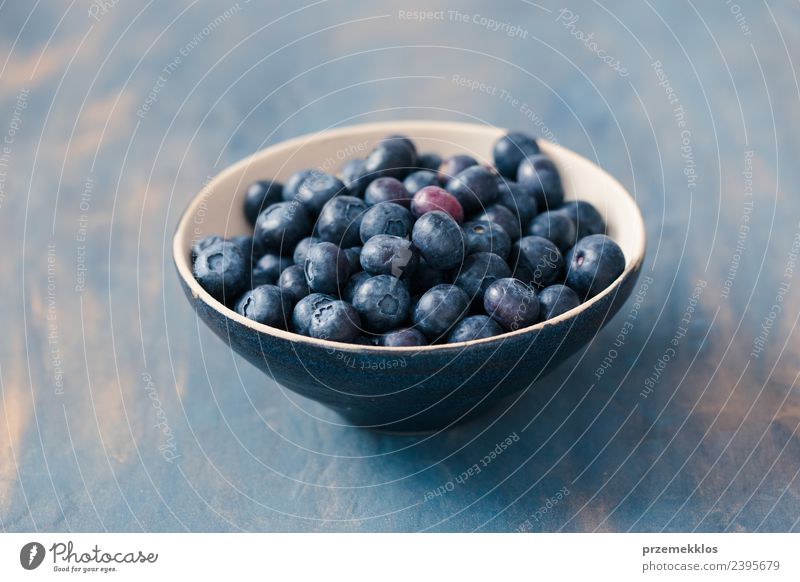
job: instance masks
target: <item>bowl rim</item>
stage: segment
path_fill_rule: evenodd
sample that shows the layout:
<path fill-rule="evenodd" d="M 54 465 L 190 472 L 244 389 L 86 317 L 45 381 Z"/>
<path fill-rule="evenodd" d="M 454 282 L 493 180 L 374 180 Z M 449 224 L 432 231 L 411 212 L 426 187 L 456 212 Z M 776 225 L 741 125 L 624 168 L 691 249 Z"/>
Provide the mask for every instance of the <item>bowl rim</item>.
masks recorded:
<path fill-rule="evenodd" d="M 357 124 L 331 129 L 308 133 L 279 142 L 256 152 L 228 166 L 211 179 L 191 199 L 181 214 L 173 236 L 173 261 L 180 277 L 191 292 L 192 299 L 198 299 L 227 319 L 231 319 L 254 331 L 282 339 L 340 351 L 388 353 L 461 350 L 469 346 L 504 341 L 516 336 L 535 333 L 544 328 L 574 318 L 612 293 L 616 293 L 622 282 L 639 269 L 643 263 L 646 249 L 646 230 L 639 206 L 627 190 L 612 176 L 594 162 L 567 148 L 540 138 L 536 141 L 547 143 L 548 149 L 564 152 L 592 165 L 605 175 L 632 203 L 636 211 L 635 216 L 640 233 L 635 252 L 618 278 L 603 291 L 576 307 L 551 319 L 529 326 L 495 336 L 461 342 L 419 346 L 380 346 L 365 344 L 356 344 L 319 339 L 268 326 L 246 318 L 217 300 L 204 290 L 193 276 L 189 258 L 189 249 L 183 249 L 185 233 L 204 198 L 204 193 L 229 176 L 237 174 L 261 157 L 283 149 L 290 151 L 309 142 L 329 138 L 345 137 L 365 132 L 411 132 L 420 125 L 447 130 L 473 131 L 477 129 L 507 132 L 511 130 L 491 125 L 462 122 L 418 120 L 402 120 Z"/>

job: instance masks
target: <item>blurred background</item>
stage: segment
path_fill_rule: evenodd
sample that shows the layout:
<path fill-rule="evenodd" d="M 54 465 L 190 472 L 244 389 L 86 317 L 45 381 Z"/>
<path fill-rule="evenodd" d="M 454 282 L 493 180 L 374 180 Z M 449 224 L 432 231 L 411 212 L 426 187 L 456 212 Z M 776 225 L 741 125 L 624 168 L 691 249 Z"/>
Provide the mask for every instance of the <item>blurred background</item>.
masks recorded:
<path fill-rule="evenodd" d="M 452 2 L 253 2 L 53 1 L 0 3 L 0 220 L 3 346 L 0 355 L 0 525 L 5 531 L 786 531 L 800 529 L 800 397 L 798 393 L 800 292 L 799 99 L 800 8 L 794 3 L 762 2 Z M 287 138 L 336 126 L 390 119 L 462 120 L 523 130 L 578 151 L 610 172 L 637 198 L 648 228 L 648 256 L 634 296 L 593 342 L 525 395 L 513 407 L 435 435 L 388 435 L 344 427 L 336 415 L 277 386 L 233 353 L 197 320 L 180 291 L 169 252 L 178 215 L 207 179 L 243 156 Z M 461 476 L 509 437 L 514 443 L 467 480 Z"/>

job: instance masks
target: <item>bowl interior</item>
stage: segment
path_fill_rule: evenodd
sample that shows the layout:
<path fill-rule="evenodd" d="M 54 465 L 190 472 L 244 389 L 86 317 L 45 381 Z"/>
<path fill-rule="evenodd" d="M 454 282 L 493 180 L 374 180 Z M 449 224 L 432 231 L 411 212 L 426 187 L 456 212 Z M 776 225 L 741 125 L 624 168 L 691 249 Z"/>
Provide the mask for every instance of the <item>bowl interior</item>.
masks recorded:
<path fill-rule="evenodd" d="M 507 131 L 494 127 L 463 123 L 420 121 L 406 121 L 365 124 L 330 130 L 298 137 L 267 148 L 231 166 L 207 183 L 186 209 L 176 232 L 173 247 L 174 257 L 178 271 L 194 295 L 222 310 L 229 316 L 263 331 L 303 341 L 321 341 L 269 328 L 247 320 L 213 300 L 194 279 L 191 272 L 190 250 L 193 243 L 206 235 L 217 234 L 228 237 L 253 233 L 242 212 L 245 191 L 252 181 L 272 178 L 283 181 L 299 169 L 312 168 L 335 174 L 348 159 L 365 157 L 382 137 L 395 133 L 403 133 L 412 139 L 420 152 L 433 151 L 445 157 L 459 153 L 468 153 L 483 163 L 492 164 L 492 144 Z M 626 273 L 642 263 L 645 247 L 645 232 L 642 217 L 634 200 L 616 180 L 590 161 L 558 145 L 540 140 L 541 148 L 555 163 L 561 174 L 567 200 L 580 198 L 592 203 L 606 220 L 609 236 L 619 244 L 626 257 Z M 575 310 L 595 301 L 596 297 Z M 602 293 L 612 291 L 613 286 Z M 366 346 L 350 346 L 362 349 Z"/>

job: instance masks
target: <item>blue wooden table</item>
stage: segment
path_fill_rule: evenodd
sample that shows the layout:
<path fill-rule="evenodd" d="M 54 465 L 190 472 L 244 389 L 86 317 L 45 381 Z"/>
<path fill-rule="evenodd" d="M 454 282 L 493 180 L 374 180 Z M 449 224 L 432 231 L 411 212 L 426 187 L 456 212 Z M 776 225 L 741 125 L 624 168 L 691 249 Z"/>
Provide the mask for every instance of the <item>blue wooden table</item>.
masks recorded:
<path fill-rule="evenodd" d="M 800 531 L 800 396 L 798 392 L 800 288 L 800 88 L 800 7 L 791 3 L 664 2 L 459 2 L 457 10 L 443 2 L 156 2 L 44 0 L 0 3 L 0 260 L 2 343 L 0 362 L 0 528 L 9 531 L 474 531 Z M 170 258 L 170 239 L 180 212 L 208 177 L 253 151 L 292 136 L 337 125 L 406 118 L 467 120 L 527 130 L 580 152 L 613 173 L 639 200 L 648 228 L 648 258 L 634 296 L 596 340 L 536 386 L 491 414 L 438 435 L 398 436 L 347 428 L 332 412 L 281 389 L 239 358 L 197 321 L 179 289 Z"/>

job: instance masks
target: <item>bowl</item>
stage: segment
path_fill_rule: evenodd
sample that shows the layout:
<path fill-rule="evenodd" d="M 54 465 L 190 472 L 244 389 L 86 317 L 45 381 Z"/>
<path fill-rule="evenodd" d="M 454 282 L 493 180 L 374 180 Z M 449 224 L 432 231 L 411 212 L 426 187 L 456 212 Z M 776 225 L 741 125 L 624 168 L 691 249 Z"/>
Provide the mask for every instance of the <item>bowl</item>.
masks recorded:
<path fill-rule="evenodd" d="M 623 273 L 608 288 L 575 309 L 542 323 L 495 337 L 459 343 L 411 348 L 367 346 L 320 340 L 259 324 L 242 316 L 212 298 L 193 278 L 190 254 L 191 243 L 208 234 L 220 234 L 226 237 L 252 233 L 242 211 L 245 189 L 253 181 L 270 177 L 283 181 L 299 169 L 314 167 L 333 173 L 349 158 L 365 157 L 379 139 L 398 132 L 412 137 L 420 152 L 434 151 L 444 156 L 466 152 L 483 163 L 492 163 L 492 145 L 507 130 L 483 125 L 450 122 L 404 121 L 355 125 L 302 136 L 269 147 L 223 170 L 194 197 L 181 217 L 173 241 L 174 260 L 183 290 L 199 317 L 235 351 L 282 386 L 334 409 L 352 425 L 391 431 L 428 431 L 447 427 L 491 408 L 497 401 L 529 387 L 594 337 L 628 299 L 638 276 L 645 255 L 645 228 L 636 202 L 616 180 L 590 161 L 556 144 L 541 141 L 541 147 L 561 171 L 567 200 L 578 197 L 595 205 L 606 221 L 609 235 L 623 249 L 627 263 Z M 265 389 L 275 389 L 274 385 L 265 382 Z"/>

